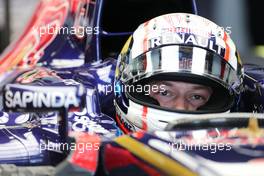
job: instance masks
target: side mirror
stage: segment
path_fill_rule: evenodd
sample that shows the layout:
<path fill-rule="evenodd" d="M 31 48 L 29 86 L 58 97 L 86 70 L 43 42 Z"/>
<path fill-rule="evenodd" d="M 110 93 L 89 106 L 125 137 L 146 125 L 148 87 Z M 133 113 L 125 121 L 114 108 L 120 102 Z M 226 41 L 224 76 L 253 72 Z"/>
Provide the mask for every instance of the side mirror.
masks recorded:
<path fill-rule="evenodd" d="M 191 117 L 186 116 L 185 115 L 183 119 L 180 119 L 170 122 L 165 129 L 167 131 L 188 130 L 208 129 L 209 128 L 247 128 L 249 125 L 249 119 L 253 118 L 257 119 L 259 127 L 263 128 L 264 126 L 264 114 L 258 113 L 218 113 L 216 114 L 206 114 L 196 115 L 196 117 L 190 116 Z"/>

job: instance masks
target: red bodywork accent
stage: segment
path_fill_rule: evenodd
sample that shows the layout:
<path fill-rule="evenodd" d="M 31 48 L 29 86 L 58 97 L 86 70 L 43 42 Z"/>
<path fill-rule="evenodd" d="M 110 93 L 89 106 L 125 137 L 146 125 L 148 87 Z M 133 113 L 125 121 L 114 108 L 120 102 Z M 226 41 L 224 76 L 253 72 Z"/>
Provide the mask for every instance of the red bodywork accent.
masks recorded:
<path fill-rule="evenodd" d="M 72 151 L 72 156 L 70 159 L 70 163 L 71 163 L 89 171 L 95 172 L 96 171 L 99 154 L 99 150 L 100 144 L 101 141 L 99 136 L 95 135 L 91 135 L 86 133 L 74 133 L 76 138 L 76 150 Z M 84 148 L 83 150 L 83 146 L 85 146 Z"/>
<path fill-rule="evenodd" d="M 11 44 L 0 57 L 0 74 L 1 74 L 13 68 L 18 67 L 30 67 L 35 66 L 38 61 L 44 54 L 45 49 L 49 46 L 59 33 L 59 29 L 64 26 L 65 21 L 70 12 L 74 13 L 78 13 L 78 8 L 82 7 L 85 3 L 89 3 L 91 0 L 54 0 L 50 1 L 42 0 L 38 5 L 33 14 L 32 17 L 24 31 L 17 41 Z"/>
<path fill-rule="evenodd" d="M 0 74 L 17 66 L 26 67 L 30 66 L 34 66 L 37 62 L 44 54 L 44 49 L 54 40 L 56 36 L 56 32 L 52 33 L 52 30 L 50 33 L 46 32 L 42 34 L 41 32 L 48 28 L 48 26 L 52 29 L 60 28 L 64 23 L 68 13 L 70 5 L 70 0 L 54 0 L 52 1 L 41 1 L 33 14 L 32 18 L 27 26 L 25 30 L 17 41 L 10 46 L 9 47 L 0 58 Z"/>
<path fill-rule="evenodd" d="M 124 149 L 117 147 L 115 147 L 109 144 L 108 143 L 105 147 L 104 154 L 105 161 L 104 164 L 107 170 L 109 171 L 120 168 L 124 168 L 132 165 L 136 166 L 144 171 L 147 175 L 151 175 L 155 176 L 162 175 L 160 172 L 153 168 L 148 165 L 134 156 L 128 151 Z"/>

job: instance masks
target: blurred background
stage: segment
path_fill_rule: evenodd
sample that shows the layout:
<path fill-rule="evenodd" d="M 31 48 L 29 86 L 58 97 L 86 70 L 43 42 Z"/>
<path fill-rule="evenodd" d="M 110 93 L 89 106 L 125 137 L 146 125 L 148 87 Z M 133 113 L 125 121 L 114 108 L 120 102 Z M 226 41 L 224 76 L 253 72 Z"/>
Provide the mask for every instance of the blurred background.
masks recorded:
<path fill-rule="evenodd" d="M 39 0 L 0 0 L 0 54 L 3 50 L 8 44 L 16 39 L 22 34 L 23 30 L 31 16 Z"/>
<path fill-rule="evenodd" d="M 259 15 L 262 10 L 262 1 L 242 0 L 196 0 L 199 15 L 203 16 L 215 22 L 222 27 L 229 33 L 236 44 L 241 55 L 243 61 L 247 63 L 254 63 L 264 65 L 264 36 L 262 32 L 263 26 L 261 22 L 262 17 Z M 9 43 L 17 39 L 22 32 L 24 28 L 32 14 L 39 0 L 0 0 L 0 54 L 4 50 Z"/>

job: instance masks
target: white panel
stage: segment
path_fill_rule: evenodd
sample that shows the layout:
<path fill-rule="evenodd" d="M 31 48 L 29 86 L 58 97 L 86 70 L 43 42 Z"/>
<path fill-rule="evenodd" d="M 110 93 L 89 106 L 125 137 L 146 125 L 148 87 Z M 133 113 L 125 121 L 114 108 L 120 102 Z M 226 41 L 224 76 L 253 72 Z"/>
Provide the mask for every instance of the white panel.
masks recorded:
<path fill-rule="evenodd" d="M 162 65 L 161 63 L 162 70 L 171 71 L 175 71 L 179 70 L 179 47 L 177 46 L 168 46 L 161 49 Z"/>
<path fill-rule="evenodd" d="M 193 55 L 192 68 L 192 72 L 195 73 L 204 73 L 205 64 L 206 50 L 199 48 L 195 48 L 197 47 L 193 48 Z"/>

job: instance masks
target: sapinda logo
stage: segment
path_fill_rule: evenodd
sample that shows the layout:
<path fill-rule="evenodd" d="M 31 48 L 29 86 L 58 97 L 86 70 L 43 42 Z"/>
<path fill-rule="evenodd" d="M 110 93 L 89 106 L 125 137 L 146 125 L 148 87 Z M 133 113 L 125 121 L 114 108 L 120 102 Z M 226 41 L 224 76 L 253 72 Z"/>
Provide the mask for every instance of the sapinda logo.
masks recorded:
<path fill-rule="evenodd" d="M 25 108 L 29 107 L 38 108 L 45 108 L 43 107 L 50 108 L 58 108 L 63 107 L 68 108 L 71 106 L 77 107 L 79 106 L 78 99 L 76 96 L 75 92 L 71 91 L 70 91 L 66 93 L 56 91 L 48 92 L 42 92 L 22 91 L 14 91 L 8 90 L 6 91 L 5 92 L 5 106 L 8 108 Z"/>

